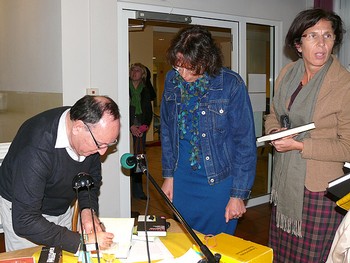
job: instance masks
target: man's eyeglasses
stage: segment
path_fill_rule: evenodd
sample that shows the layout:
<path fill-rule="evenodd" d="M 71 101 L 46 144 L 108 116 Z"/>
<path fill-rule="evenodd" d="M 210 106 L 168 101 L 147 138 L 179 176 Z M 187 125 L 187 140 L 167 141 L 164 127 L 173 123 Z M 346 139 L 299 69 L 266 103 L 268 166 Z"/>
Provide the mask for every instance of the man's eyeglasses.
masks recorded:
<path fill-rule="evenodd" d="M 98 149 L 102 149 L 110 147 L 116 145 L 118 142 L 118 140 L 113 141 L 115 142 L 109 143 L 98 143 L 89 126 L 84 122 L 83 122 L 84 124 L 87 128 L 93 139 L 95 144 Z"/>
<path fill-rule="evenodd" d="M 334 41 L 336 37 L 335 35 L 331 33 L 327 33 L 323 34 L 322 35 L 315 32 L 311 32 L 311 33 L 304 34 L 300 37 L 305 38 L 306 41 L 315 42 L 319 41 L 321 38 L 321 36 L 324 41 Z"/>

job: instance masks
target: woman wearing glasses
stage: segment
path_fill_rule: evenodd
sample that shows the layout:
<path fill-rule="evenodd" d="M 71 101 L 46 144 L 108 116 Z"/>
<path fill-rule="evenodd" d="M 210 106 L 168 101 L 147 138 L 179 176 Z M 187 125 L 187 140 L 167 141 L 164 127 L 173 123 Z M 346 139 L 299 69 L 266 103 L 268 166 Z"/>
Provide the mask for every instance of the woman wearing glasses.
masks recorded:
<path fill-rule="evenodd" d="M 334 209 L 335 203 L 325 196 L 325 191 L 329 181 L 343 175 L 343 164 L 350 159 L 350 74 L 331 53 L 341 44 L 343 36 L 343 27 L 341 18 L 333 12 L 326 11 L 321 9 L 309 9 L 299 13 L 292 23 L 285 39 L 286 45 L 295 50 L 299 56 L 298 60 L 289 64 L 283 68 L 276 82 L 276 87 L 271 112 L 266 118 L 265 127 L 267 134 L 280 130 L 281 126 L 280 120 L 282 116 L 288 116 L 290 127 L 294 127 L 313 122 L 317 128 L 311 131 L 273 141 L 271 143 L 275 149 L 273 177 L 273 183 L 271 195 L 273 204 L 269 242 L 274 251 L 274 262 L 325 262 L 336 230 L 342 218 Z"/>
<path fill-rule="evenodd" d="M 208 30 L 199 26 L 192 26 L 181 30 L 172 41 L 167 54 L 168 60 L 173 69 L 167 73 L 161 107 L 161 117 L 162 165 L 164 181 L 162 189 L 192 228 L 204 234 L 217 234 L 223 232 L 233 235 L 236 229 L 237 221 L 246 211 L 244 200 L 249 198 L 256 171 L 256 149 L 254 124 L 252 110 L 246 87 L 241 77 L 236 73 L 222 66 L 222 54 Z"/>

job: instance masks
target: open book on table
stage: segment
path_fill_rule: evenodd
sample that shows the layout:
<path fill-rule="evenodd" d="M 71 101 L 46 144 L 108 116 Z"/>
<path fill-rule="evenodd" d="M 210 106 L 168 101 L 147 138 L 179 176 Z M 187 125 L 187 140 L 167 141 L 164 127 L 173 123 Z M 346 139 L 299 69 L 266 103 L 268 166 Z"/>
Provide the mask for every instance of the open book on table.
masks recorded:
<path fill-rule="evenodd" d="M 110 232 L 114 234 L 113 244 L 111 248 L 107 252 L 115 255 L 115 258 L 127 258 L 132 244 L 132 236 L 134 224 L 134 218 L 100 218 L 101 222 L 103 222 L 107 232 Z M 100 249 L 100 257 L 102 258 L 104 251 Z M 97 253 L 91 253 L 92 257 L 97 257 Z"/>

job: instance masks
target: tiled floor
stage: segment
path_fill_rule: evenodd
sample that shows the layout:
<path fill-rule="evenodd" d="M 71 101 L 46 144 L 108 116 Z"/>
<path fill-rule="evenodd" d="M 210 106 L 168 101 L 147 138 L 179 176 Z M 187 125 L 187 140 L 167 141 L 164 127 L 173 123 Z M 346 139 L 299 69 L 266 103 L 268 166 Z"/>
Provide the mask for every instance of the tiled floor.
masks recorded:
<path fill-rule="evenodd" d="M 265 204 L 249 208 L 248 207 L 246 214 L 239 221 L 235 235 L 244 239 L 252 241 L 263 245 L 267 245 L 270 214 L 271 209 L 269 204 Z M 173 218 L 173 214 L 171 210 L 151 183 L 149 183 L 148 192 L 149 190 L 150 198 L 148 214 L 162 215 L 168 218 Z M 148 171 L 160 187 L 162 183 L 160 167 L 161 167 L 160 161 L 161 147 L 153 144 L 152 146 L 147 147 Z M 131 201 L 132 205 L 132 211 L 136 213 L 145 214 L 146 201 L 135 199 L 133 197 Z M 147 191 L 147 184 L 144 176 L 143 181 L 145 194 Z"/>

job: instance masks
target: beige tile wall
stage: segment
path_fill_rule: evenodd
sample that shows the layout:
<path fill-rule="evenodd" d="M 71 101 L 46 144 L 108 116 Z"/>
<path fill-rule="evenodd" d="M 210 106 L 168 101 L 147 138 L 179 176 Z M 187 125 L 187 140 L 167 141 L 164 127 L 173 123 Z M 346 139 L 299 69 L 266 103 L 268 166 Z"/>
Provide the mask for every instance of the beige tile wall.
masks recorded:
<path fill-rule="evenodd" d="M 14 137 L 18 129 L 23 122 L 27 119 L 33 116 L 38 113 L 51 108 L 62 106 L 63 101 L 61 93 L 49 93 L 27 92 L 0 91 L 0 142 L 10 142 Z"/>

